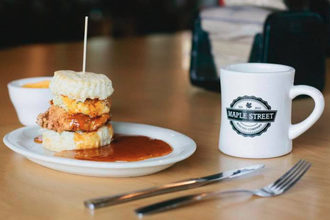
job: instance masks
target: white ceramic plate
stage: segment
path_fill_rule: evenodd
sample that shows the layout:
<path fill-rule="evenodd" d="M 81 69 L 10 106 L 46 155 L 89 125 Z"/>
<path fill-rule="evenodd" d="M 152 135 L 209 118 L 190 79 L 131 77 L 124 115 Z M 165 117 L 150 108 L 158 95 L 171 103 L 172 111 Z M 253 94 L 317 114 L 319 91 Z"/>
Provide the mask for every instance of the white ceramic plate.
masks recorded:
<path fill-rule="evenodd" d="M 10 149 L 22 155 L 32 161 L 41 165 L 57 170 L 70 173 L 90 176 L 113 177 L 126 177 L 148 175 L 160 171 L 169 167 L 175 163 L 185 159 L 192 155 L 196 149 L 196 143 L 190 138 L 182 134 L 172 130 L 149 125 L 121 122 L 112 122 L 116 134 L 117 133 L 131 135 L 142 135 L 162 140 L 168 143 L 173 149 L 171 153 L 165 156 L 134 162 L 98 162 L 81 160 L 58 157 L 53 155 L 54 153 L 43 148 L 42 145 L 34 142 L 34 138 L 40 134 L 40 128 L 36 126 L 30 126 L 17 129 L 4 136 L 3 141 Z"/>

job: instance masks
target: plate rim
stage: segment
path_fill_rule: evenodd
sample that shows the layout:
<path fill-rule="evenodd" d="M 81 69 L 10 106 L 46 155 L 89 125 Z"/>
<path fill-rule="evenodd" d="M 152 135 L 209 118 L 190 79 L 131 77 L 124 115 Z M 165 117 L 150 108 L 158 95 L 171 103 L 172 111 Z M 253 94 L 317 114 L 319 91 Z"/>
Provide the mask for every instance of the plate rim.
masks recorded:
<path fill-rule="evenodd" d="M 149 167 L 161 166 L 169 164 L 173 164 L 188 158 L 196 151 L 197 145 L 195 141 L 191 138 L 186 135 L 168 128 L 161 127 L 147 124 L 128 122 L 112 121 L 113 126 L 117 126 L 122 125 L 127 126 L 131 125 L 140 126 L 145 126 L 151 128 L 159 129 L 165 132 L 170 132 L 174 134 L 178 135 L 184 138 L 190 142 L 189 147 L 183 152 L 179 154 L 172 157 L 166 158 L 159 157 L 159 160 L 155 160 L 151 161 L 146 160 L 129 162 L 108 162 L 92 161 L 73 159 L 39 154 L 32 151 L 28 150 L 22 146 L 15 143 L 10 142 L 9 137 L 14 134 L 26 130 L 37 129 L 41 128 L 37 126 L 27 126 L 21 127 L 7 133 L 3 138 L 3 142 L 8 148 L 17 153 L 27 158 L 28 159 L 32 158 L 33 159 L 59 164 L 80 167 L 100 168 L 109 169 L 113 168 L 118 169 L 136 168 Z"/>

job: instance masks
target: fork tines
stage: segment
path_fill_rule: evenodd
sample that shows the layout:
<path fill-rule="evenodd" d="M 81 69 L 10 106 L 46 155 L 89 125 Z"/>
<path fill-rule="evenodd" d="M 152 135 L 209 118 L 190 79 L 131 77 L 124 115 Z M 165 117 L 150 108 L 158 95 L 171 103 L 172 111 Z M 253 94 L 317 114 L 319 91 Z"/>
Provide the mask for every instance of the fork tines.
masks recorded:
<path fill-rule="evenodd" d="M 272 184 L 269 187 L 269 189 L 278 193 L 282 193 L 286 191 L 291 188 L 294 184 L 298 182 L 300 178 L 304 175 L 311 166 L 311 163 L 307 161 L 303 160 L 299 160 L 293 167 L 277 180 Z"/>

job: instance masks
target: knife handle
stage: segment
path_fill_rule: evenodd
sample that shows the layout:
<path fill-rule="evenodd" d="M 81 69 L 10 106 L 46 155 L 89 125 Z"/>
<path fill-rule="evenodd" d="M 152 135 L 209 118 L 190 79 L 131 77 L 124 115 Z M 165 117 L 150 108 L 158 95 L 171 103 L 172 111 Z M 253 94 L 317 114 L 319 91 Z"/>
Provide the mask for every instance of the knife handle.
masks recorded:
<path fill-rule="evenodd" d="M 122 194 L 91 199 L 84 201 L 84 205 L 91 210 L 107 206 L 109 206 L 123 203 L 139 199 L 162 194 L 172 192 L 198 187 L 206 184 L 209 182 L 202 179 L 191 179 L 193 180 L 188 180 L 180 182 L 172 183 L 164 185 L 159 187 L 155 187 L 138 191 Z"/>
<path fill-rule="evenodd" d="M 147 214 L 151 214 L 168 210 L 183 206 L 189 204 L 199 201 L 203 199 L 203 193 L 201 194 L 196 194 L 179 197 L 173 199 L 167 200 L 150 205 L 136 209 L 135 212 L 138 216 L 142 216 Z"/>
<path fill-rule="evenodd" d="M 177 208 L 186 205 L 209 199 L 223 195 L 227 194 L 238 193 L 247 193 L 252 195 L 255 192 L 252 190 L 239 189 L 237 190 L 220 191 L 210 192 L 206 192 L 195 194 L 183 196 L 163 201 L 149 205 L 136 209 L 135 212 L 139 217 L 146 215 L 165 211 Z"/>

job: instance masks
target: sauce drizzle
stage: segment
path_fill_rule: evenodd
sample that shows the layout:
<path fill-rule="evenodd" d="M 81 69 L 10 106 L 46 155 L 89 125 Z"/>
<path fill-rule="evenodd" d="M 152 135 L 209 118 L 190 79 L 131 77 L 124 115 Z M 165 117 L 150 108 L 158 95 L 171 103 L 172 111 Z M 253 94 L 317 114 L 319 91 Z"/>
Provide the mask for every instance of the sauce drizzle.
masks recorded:
<path fill-rule="evenodd" d="M 120 135 L 116 134 L 114 138 L 110 144 L 99 148 L 93 149 L 78 150 L 66 151 L 59 152 L 54 155 L 58 156 L 77 159 L 81 160 L 98 161 L 108 162 L 123 161 L 136 161 L 143 160 L 166 155 L 172 152 L 173 150 L 170 145 L 163 141 L 144 136 L 140 136 Z"/>
<path fill-rule="evenodd" d="M 40 144 L 42 143 L 42 136 L 38 136 L 34 138 L 34 142 Z"/>

